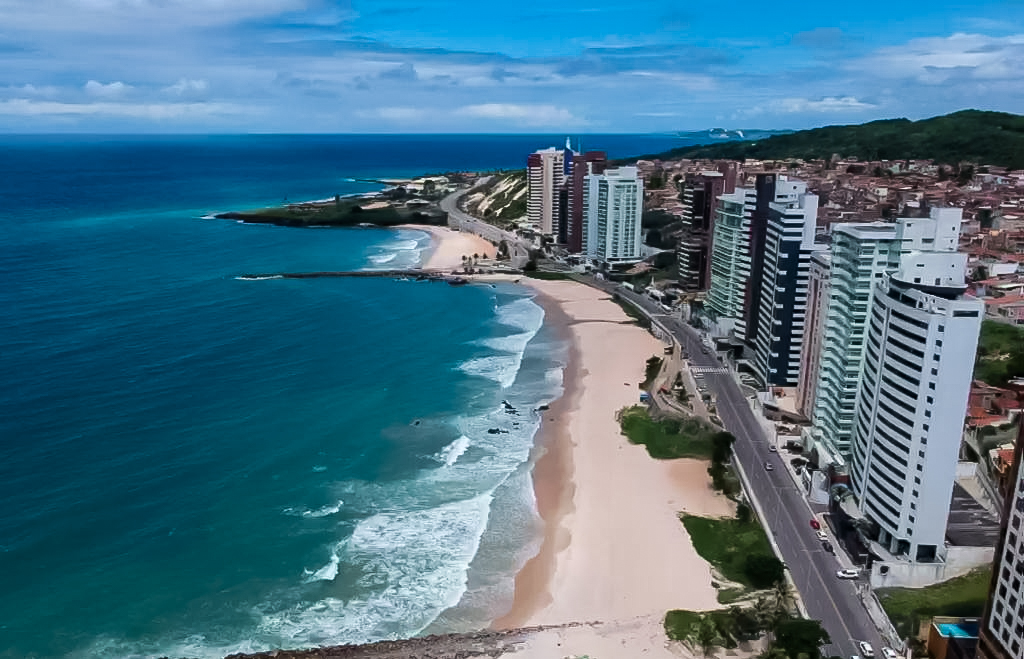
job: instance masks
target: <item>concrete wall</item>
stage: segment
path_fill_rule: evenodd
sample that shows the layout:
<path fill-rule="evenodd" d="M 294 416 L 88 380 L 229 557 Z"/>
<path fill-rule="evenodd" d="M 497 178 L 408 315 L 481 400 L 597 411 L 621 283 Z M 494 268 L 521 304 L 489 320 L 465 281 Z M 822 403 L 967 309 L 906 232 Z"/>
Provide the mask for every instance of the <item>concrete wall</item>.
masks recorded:
<path fill-rule="evenodd" d="M 947 547 L 946 561 L 938 563 L 912 563 L 899 561 L 891 562 L 876 562 L 872 567 L 870 581 L 872 588 L 904 587 L 919 588 L 942 582 L 965 574 L 976 568 L 992 564 L 994 556 L 994 547 L 958 547 Z M 888 573 L 883 575 L 881 571 L 882 566 L 888 566 Z"/>
<path fill-rule="evenodd" d="M 966 461 L 959 461 L 957 465 L 955 474 L 957 479 L 966 478 L 974 478 L 977 470 L 978 463 Z"/>

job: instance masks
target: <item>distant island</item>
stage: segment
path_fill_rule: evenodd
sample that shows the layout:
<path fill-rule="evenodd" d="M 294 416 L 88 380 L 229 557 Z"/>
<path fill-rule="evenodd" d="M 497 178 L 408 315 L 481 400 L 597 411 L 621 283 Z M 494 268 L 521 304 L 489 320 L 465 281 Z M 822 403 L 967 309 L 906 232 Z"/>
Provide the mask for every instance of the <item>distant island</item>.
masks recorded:
<path fill-rule="evenodd" d="M 964 161 L 1015 169 L 1024 168 L 1024 116 L 1007 113 L 976 110 L 964 110 L 947 115 L 916 121 L 901 118 L 875 121 L 858 125 L 832 126 L 739 141 L 728 141 L 676 148 L 662 153 L 637 156 L 628 160 L 725 159 L 743 160 L 748 159 L 827 159 L 834 156 L 872 160 L 928 159 L 952 165 Z M 710 139 L 721 139 L 722 130 L 706 133 Z M 687 133 L 693 138 L 701 133 Z M 756 137 L 747 132 L 746 138 Z"/>

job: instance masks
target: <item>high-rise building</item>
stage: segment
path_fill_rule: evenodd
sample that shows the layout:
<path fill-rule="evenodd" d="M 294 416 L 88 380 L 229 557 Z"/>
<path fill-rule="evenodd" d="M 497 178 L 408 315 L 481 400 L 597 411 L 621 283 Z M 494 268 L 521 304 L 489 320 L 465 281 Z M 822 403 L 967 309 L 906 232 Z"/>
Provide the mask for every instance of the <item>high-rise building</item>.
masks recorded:
<path fill-rule="evenodd" d="M 568 148 L 562 149 L 552 147 L 547 149 L 539 150 L 529 155 L 527 160 L 528 182 L 527 218 L 529 222 L 535 224 L 542 234 L 551 235 L 556 231 L 559 218 L 559 190 L 564 186 L 572 165 L 572 152 Z"/>
<path fill-rule="evenodd" d="M 751 282 L 760 287 L 758 318 L 753 341 L 755 368 L 766 385 L 789 387 L 796 386 L 801 367 L 811 254 L 825 248 L 814 244 L 818 205 L 818 196 L 807 193 L 804 182 L 782 180 L 777 184 L 775 196 L 784 200 L 770 202 L 763 255 L 761 276 Z"/>
<path fill-rule="evenodd" d="M 1019 469 L 1024 455 L 1024 424 L 1020 424 L 1010 477 L 1012 488 L 1008 496 L 1004 497 L 1000 536 L 996 549 L 989 595 L 984 615 L 981 622 L 977 655 L 979 659 L 1019 659 L 1024 649 L 1024 573 L 1024 479 L 1024 470 Z"/>
<path fill-rule="evenodd" d="M 931 562 L 945 558 L 945 535 L 984 305 L 980 300 L 964 297 L 967 254 L 953 252 L 915 251 L 902 255 L 899 270 L 876 281 L 866 332 L 863 375 L 856 399 L 849 478 L 861 512 L 879 527 L 878 542 L 893 554 L 906 556 L 916 562 Z"/>
<path fill-rule="evenodd" d="M 735 191 L 736 175 L 736 163 L 724 163 L 715 171 L 707 171 L 696 174 L 688 174 L 680 186 L 683 209 L 683 232 L 677 251 L 679 282 L 684 289 L 692 291 L 706 290 L 710 287 L 711 265 L 711 250 L 714 221 L 718 198 L 723 194 L 731 194 Z"/>
<path fill-rule="evenodd" d="M 806 312 L 801 350 L 802 364 L 799 373 L 796 396 L 797 400 L 796 406 L 799 413 L 808 419 L 812 418 L 820 365 L 821 351 L 830 292 L 831 254 L 830 250 L 818 250 L 811 253 L 806 303 Z"/>
<path fill-rule="evenodd" d="M 806 185 L 799 181 L 791 181 L 782 175 L 763 173 L 756 176 L 754 188 L 737 188 L 733 194 L 721 194 L 716 208 L 711 249 L 711 270 L 709 291 L 705 306 L 716 326 L 717 333 L 724 335 L 731 334 L 738 343 L 754 344 L 759 322 L 761 290 L 768 225 L 772 203 L 792 204 L 806 191 Z"/>
<path fill-rule="evenodd" d="M 923 219 L 901 218 L 894 223 L 838 224 L 832 232 L 830 292 L 821 343 L 810 439 L 819 464 L 844 464 L 849 455 L 857 390 L 862 378 L 866 323 L 876 284 L 883 276 L 899 269 L 902 255 L 915 251 L 956 252 L 962 211 L 954 208 L 936 208 L 931 210 L 931 217 Z"/>
<path fill-rule="evenodd" d="M 584 200 L 584 241 L 587 256 L 610 266 L 627 263 L 634 263 L 642 259 L 641 240 L 641 221 L 643 206 L 643 180 L 639 175 L 636 167 L 622 167 L 617 169 L 610 169 L 601 174 L 592 174 L 585 177 Z"/>
<path fill-rule="evenodd" d="M 584 220 L 583 201 L 585 185 L 585 176 L 592 174 L 602 174 L 607 168 L 607 158 L 605 153 L 600 151 L 589 151 L 581 154 L 574 154 L 572 158 L 571 178 L 569 183 L 568 208 L 568 218 L 566 229 L 565 243 L 570 253 L 580 253 L 584 251 L 583 235 L 584 231 Z"/>

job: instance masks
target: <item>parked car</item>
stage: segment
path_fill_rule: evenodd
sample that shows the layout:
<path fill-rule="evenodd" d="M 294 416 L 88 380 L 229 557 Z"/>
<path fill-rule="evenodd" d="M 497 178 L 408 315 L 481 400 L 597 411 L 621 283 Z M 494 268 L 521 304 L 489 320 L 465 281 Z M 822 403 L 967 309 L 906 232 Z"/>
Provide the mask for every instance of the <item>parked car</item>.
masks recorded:
<path fill-rule="evenodd" d="M 838 570 L 836 574 L 838 578 L 843 579 L 854 579 L 858 578 L 859 574 L 859 570 L 849 569 L 841 569 L 843 570 Z M 865 656 L 868 656 L 865 652 Z"/>
<path fill-rule="evenodd" d="M 810 525 L 813 529 L 818 530 L 820 530 L 820 524 L 817 519 L 813 518 L 810 521 Z"/>
<path fill-rule="evenodd" d="M 830 542 L 826 540 L 822 541 L 822 546 L 825 551 L 830 554 L 834 554 L 834 549 Z"/>
<path fill-rule="evenodd" d="M 768 447 L 768 451 L 771 452 L 777 452 L 777 448 L 774 444 L 770 444 Z"/>
<path fill-rule="evenodd" d="M 824 541 L 828 539 L 828 537 L 825 531 L 819 529 L 818 531 L 817 529 L 816 535 L 818 539 Z"/>
<path fill-rule="evenodd" d="M 773 471 L 774 467 L 773 466 L 770 462 L 765 462 L 764 465 L 764 469 L 767 471 Z"/>
<path fill-rule="evenodd" d="M 874 657 L 874 650 L 870 643 L 864 641 L 858 642 L 858 648 L 860 649 L 862 656 L 869 659 Z"/>
<path fill-rule="evenodd" d="M 882 647 L 882 653 L 885 659 L 900 659 L 901 655 L 891 648 L 887 647 Z"/>

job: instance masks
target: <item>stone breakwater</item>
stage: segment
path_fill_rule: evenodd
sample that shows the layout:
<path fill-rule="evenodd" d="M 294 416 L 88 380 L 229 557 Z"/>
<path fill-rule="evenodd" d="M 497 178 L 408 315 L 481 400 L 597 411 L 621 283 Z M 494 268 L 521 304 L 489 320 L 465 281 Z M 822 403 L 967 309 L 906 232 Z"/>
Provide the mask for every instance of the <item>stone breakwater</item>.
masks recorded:
<path fill-rule="evenodd" d="M 551 630 L 585 626 L 590 623 L 572 623 L 563 625 L 538 626 L 499 631 L 485 631 L 461 634 L 434 635 L 395 641 L 384 641 L 361 645 L 347 645 L 324 647 L 305 650 L 279 650 L 250 654 L 231 654 L 226 659 L 466 659 L 485 656 L 496 658 L 508 652 L 515 652 L 535 633 Z"/>

